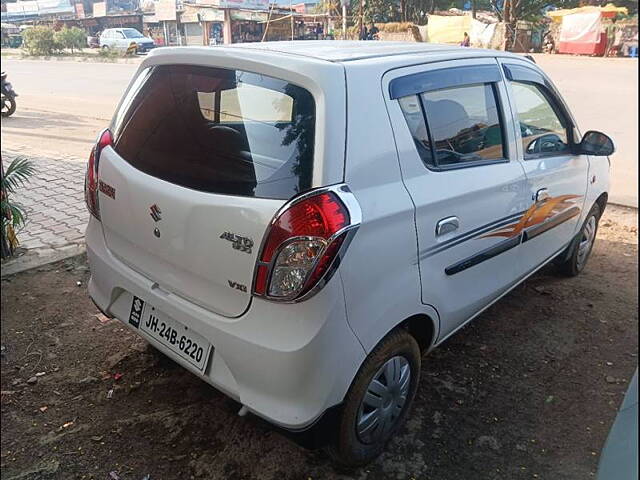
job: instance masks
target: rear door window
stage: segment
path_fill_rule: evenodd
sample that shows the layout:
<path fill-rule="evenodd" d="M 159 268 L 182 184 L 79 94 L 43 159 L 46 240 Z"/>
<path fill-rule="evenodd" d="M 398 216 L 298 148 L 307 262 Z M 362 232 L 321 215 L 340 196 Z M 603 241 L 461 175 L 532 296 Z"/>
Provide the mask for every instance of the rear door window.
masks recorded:
<path fill-rule="evenodd" d="M 245 71 L 183 65 L 154 66 L 139 76 L 128 93 L 114 119 L 115 150 L 131 165 L 146 173 L 178 185 L 206 192 L 267 198 L 287 199 L 296 194 L 311 188 L 315 130 L 315 103 L 311 94 L 305 89 L 282 80 Z"/>
<path fill-rule="evenodd" d="M 454 168 L 458 166 L 468 166 L 478 162 L 501 160 L 506 158 L 503 129 L 496 89 L 493 83 L 459 86 L 431 91 L 399 98 L 400 105 L 421 158 L 428 166 L 436 168 Z"/>

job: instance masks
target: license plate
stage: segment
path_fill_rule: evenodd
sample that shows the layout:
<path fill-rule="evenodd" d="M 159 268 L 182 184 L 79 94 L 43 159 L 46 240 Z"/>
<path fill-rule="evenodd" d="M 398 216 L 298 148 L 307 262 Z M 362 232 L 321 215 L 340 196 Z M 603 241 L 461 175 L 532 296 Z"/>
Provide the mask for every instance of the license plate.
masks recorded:
<path fill-rule="evenodd" d="M 129 319 L 129 323 L 161 343 L 202 372 L 205 369 L 212 345 L 203 337 L 141 299 L 134 296 L 132 302 Z"/>

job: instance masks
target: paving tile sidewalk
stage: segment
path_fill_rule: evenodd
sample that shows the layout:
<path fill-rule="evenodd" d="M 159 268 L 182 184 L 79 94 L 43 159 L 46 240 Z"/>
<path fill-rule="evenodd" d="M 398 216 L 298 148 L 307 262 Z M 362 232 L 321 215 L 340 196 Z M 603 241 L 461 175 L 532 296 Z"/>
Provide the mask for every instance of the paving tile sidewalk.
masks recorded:
<path fill-rule="evenodd" d="M 85 169 L 85 162 L 28 156 L 34 163 L 37 172 L 30 179 L 14 196 L 14 200 L 23 206 L 27 213 L 27 224 L 18 231 L 19 246 L 24 249 L 31 255 L 35 254 L 39 257 L 59 256 L 61 252 L 76 251 L 84 245 L 84 233 L 89 216 L 85 206 L 83 189 Z M 5 169 L 19 154 L 2 150 L 2 156 Z"/>

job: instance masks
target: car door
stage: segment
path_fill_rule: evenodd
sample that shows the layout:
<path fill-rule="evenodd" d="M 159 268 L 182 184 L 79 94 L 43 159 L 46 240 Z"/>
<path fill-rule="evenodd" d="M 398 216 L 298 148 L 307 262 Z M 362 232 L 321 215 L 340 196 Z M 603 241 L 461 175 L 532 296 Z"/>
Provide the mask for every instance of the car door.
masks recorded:
<path fill-rule="evenodd" d="M 580 140 L 578 131 L 568 109 L 553 85 L 543 73 L 531 62 L 514 59 L 502 59 L 501 63 L 505 78 L 511 108 L 515 117 L 518 154 L 523 160 L 526 175 L 530 204 L 524 217 L 517 225 L 512 226 L 513 231 L 521 231 L 523 236 L 522 256 L 519 263 L 520 273 L 524 275 L 536 269 L 565 248 L 577 232 L 586 207 L 585 202 L 588 182 L 589 156 L 575 154 L 575 146 Z"/>
<path fill-rule="evenodd" d="M 423 302 L 434 307 L 440 315 L 440 339 L 444 338 L 506 291 L 516 282 L 520 235 L 500 235 L 504 227 L 519 220 L 528 206 L 528 194 L 524 170 L 517 156 L 513 118 L 503 107 L 507 104 L 505 85 L 496 58 L 447 61 L 394 70 L 385 75 L 383 82 L 404 183 L 415 205 L 418 257 Z"/>
<path fill-rule="evenodd" d="M 114 30 L 109 30 L 107 40 L 106 42 L 110 49 L 111 48 L 115 48 L 117 47 L 116 40 L 116 31 Z"/>
<path fill-rule="evenodd" d="M 122 30 L 116 30 L 113 34 L 115 38 L 115 42 L 114 47 L 120 49 L 126 49 L 128 46 L 128 42 Z"/>

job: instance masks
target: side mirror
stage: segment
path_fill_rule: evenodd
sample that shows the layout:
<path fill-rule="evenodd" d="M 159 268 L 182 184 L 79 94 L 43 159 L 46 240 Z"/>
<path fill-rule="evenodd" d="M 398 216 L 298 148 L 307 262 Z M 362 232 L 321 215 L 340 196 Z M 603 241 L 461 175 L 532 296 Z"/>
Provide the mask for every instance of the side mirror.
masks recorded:
<path fill-rule="evenodd" d="M 611 138 L 605 134 L 594 130 L 590 130 L 585 133 L 579 145 L 579 153 L 594 156 L 608 156 L 613 154 L 615 150 L 614 144 Z"/>

